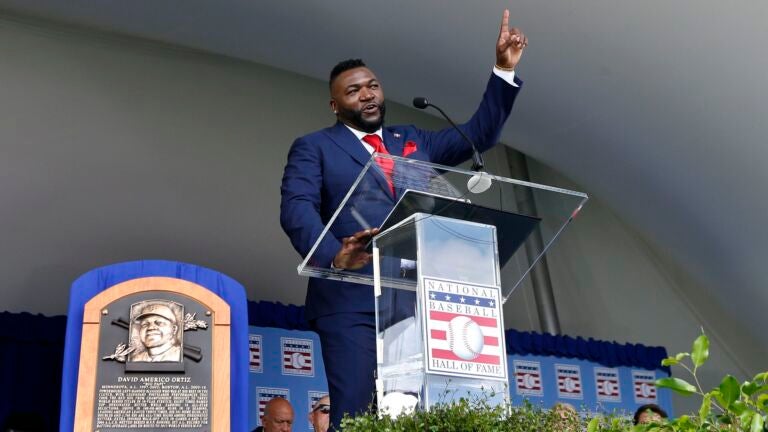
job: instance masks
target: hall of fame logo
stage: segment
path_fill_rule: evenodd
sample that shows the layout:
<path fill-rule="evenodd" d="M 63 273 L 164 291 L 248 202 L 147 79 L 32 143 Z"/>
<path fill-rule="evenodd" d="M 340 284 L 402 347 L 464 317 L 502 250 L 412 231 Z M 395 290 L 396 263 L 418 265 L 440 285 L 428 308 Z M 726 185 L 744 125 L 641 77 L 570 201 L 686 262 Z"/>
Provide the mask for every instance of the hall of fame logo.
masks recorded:
<path fill-rule="evenodd" d="M 315 373 L 314 363 L 313 340 L 309 339 L 291 338 L 281 337 L 282 371 L 282 375 L 294 375 L 308 377 L 314 377 Z"/>
<path fill-rule="evenodd" d="M 580 369 L 579 365 L 555 364 L 555 370 L 557 382 L 558 394 L 558 398 L 573 399 L 583 399 L 583 392 Z"/>
<path fill-rule="evenodd" d="M 504 350 L 504 337 L 499 300 L 500 296 L 499 288 L 424 278 L 422 286 L 423 303 L 426 310 L 423 318 L 426 344 L 427 371 L 433 373 L 507 381 L 506 354 Z"/>
<path fill-rule="evenodd" d="M 531 396 L 543 396 L 543 388 L 541 374 L 541 366 L 539 361 L 513 360 L 513 366 L 516 384 L 516 391 L 518 395 Z"/>
<path fill-rule="evenodd" d="M 262 373 L 263 369 L 262 352 L 263 354 L 262 345 L 262 335 L 250 334 L 249 337 L 249 368 L 250 372 L 257 373 Z"/>
<path fill-rule="evenodd" d="M 632 377 L 634 393 L 634 399 L 637 404 L 657 403 L 657 391 L 655 383 L 656 377 L 654 372 L 641 370 L 632 370 Z"/>
<path fill-rule="evenodd" d="M 258 406 L 258 425 L 262 425 L 261 419 L 264 414 L 266 404 L 271 400 L 275 398 L 280 397 L 290 401 L 290 394 L 289 389 L 283 388 L 278 388 L 256 387 L 256 398 Z"/>
<path fill-rule="evenodd" d="M 595 383 L 597 399 L 598 401 L 615 402 L 621 402 L 620 382 L 618 369 L 612 368 L 595 367 L 594 370 Z"/>

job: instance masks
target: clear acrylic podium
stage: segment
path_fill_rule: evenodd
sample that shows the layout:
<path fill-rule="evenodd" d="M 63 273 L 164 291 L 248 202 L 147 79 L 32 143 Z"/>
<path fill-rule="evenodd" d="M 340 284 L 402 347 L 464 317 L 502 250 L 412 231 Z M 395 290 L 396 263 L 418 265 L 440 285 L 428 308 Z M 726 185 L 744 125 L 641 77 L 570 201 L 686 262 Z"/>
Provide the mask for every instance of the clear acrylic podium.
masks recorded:
<path fill-rule="evenodd" d="M 379 411 L 394 415 L 413 409 L 424 409 L 456 399 L 482 395 L 492 406 L 507 401 L 509 393 L 502 306 L 536 263 L 578 213 L 589 197 L 582 193 L 395 156 L 374 154 L 354 183 L 305 259 L 298 267 L 298 274 L 370 285 L 376 299 L 377 369 L 376 387 Z M 374 264 L 357 272 L 318 267 L 312 255 L 321 248 L 340 242 L 340 238 L 371 227 L 382 228 L 370 246 Z M 386 173 L 376 162 L 377 158 L 385 161 Z M 394 199 L 387 183 L 388 176 L 394 188 Z"/>

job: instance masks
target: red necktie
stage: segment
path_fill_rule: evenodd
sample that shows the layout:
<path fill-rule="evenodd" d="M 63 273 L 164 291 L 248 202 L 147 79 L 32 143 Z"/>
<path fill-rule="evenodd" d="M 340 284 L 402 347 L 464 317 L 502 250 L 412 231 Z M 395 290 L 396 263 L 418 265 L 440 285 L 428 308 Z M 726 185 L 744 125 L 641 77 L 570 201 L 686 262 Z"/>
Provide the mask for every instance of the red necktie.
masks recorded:
<path fill-rule="evenodd" d="M 381 169 L 385 177 L 393 196 L 395 195 L 395 191 L 392 179 L 392 175 L 394 167 L 394 161 L 391 159 L 376 157 L 376 163 Z M 374 152 L 384 154 L 389 154 L 382 141 L 381 137 L 375 134 L 370 134 L 363 137 L 362 140 L 374 148 Z"/>

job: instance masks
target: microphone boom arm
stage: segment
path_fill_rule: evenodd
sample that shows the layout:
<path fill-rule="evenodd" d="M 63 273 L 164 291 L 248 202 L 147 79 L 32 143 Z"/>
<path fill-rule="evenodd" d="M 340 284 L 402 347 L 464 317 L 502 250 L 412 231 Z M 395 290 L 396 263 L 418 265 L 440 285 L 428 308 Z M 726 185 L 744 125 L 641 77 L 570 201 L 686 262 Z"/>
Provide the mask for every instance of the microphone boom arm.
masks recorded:
<path fill-rule="evenodd" d="M 431 103 L 425 98 L 415 98 L 413 102 L 414 106 L 418 108 L 423 109 L 430 106 L 439 111 L 442 115 L 453 127 L 470 145 L 473 151 L 472 158 L 473 162 L 471 170 L 478 172 L 484 170 L 484 162 L 480 153 L 475 145 L 441 108 Z"/>

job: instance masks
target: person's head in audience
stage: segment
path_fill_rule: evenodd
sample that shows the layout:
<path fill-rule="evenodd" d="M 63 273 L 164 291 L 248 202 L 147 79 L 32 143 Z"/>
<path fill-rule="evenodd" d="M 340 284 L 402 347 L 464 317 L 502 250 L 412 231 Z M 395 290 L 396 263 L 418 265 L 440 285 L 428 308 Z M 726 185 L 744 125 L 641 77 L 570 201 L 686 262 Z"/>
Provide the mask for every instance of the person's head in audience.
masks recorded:
<path fill-rule="evenodd" d="M 638 408 L 635 413 L 633 419 L 633 425 L 653 423 L 660 423 L 664 419 L 668 418 L 667 413 L 659 406 L 655 404 L 647 404 Z"/>
<path fill-rule="evenodd" d="M 566 432 L 571 432 L 580 430 L 580 417 L 573 405 L 566 403 L 558 402 L 551 409 L 548 421 L 550 426 L 550 430 L 554 430 Z"/>
<path fill-rule="evenodd" d="M 290 403 L 285 398 L 277 397 L 272 399 L 266 404 L 262 418 L 262 423 L 264 432 L 290 432 L 294 421 L 294 411 Z"/>
<path fill-rule="evenodd" d="M 330 401 L 329 396 L 326 395 L 317 401 L 313 406 L 308 416 L 310 422 L 313 426 L 315 432 L 327 432 L 329 428 L 330 418 Z"/>

